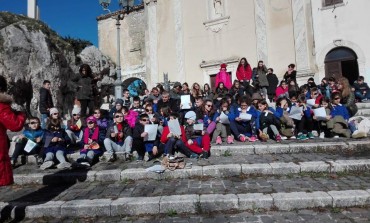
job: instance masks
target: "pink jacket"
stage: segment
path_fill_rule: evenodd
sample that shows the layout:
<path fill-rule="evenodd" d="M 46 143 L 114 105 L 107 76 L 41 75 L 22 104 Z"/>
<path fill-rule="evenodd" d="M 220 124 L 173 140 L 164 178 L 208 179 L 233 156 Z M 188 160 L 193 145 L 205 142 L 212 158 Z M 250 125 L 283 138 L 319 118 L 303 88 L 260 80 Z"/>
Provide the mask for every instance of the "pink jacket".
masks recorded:
<path fill-rule="evenodd" d="M 216 75 L 216 79 L 215 86 L 217 87 L 220 82 L 223 82 L 225 87 L 228 89 L 231 89 L 232 85 L 230 76 L 226 71 L 220 70 L 220 72 Z"/>
<path fill-rule="evenodd" d="M 127 115 L 126 115 L 124 119 L 125 119 L 125 120 L 131 128 L 134 128 L 137 118 L 139 114 L 135 111 L 131 110 L 130 109 Z"/>
<path fill-rule="evenodd" d="M 275 95 L 275 100 L 281 95 L 286 93 L 287 91 L 288 93 L 288 88 L 286 87 L 285 89 L 280 86 L 276 88 L 275 94 L 276 96 Z"/>

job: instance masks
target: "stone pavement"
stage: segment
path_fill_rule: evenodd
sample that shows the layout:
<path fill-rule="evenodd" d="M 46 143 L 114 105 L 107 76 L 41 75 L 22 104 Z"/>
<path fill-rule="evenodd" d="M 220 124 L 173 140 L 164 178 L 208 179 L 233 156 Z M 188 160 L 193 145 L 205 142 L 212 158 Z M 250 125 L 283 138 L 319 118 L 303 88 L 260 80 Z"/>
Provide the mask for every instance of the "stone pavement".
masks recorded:
<path fill-rule="evenodd" d="M 133 220 L 151 222 L 207 222 L 214 217 L 217 222 L 286 222 L 281 219 L 293 222 L 336 222 L 324 220 L 337 218 L 338 222 L 350 222 L 364 219 L 369 220 L 369 216 L 353 217 L 350 212 L 337 211 L 345 207 L 358 207 L 353 215 L 365 212 L 370 204 L 370 139 L 318 139 L 305 141 L 289 140 L 279 144 L 274 142 L 262 143 L 239 143 L 212 147 L 212 156 L 207 160 L 195 160 L 187 159 L 187 170 L 166 171 L 162 174 L 147 172 L 145 168 L 152 166 L 153 162 L 119 161 L 112 163 L 101 161 L 90 169 L 69 170 L 59 171 L 55 169 L 43 171 L 39 170 L 30 157 L 27 164 L 14 169 L 15 185 L 0 188 L 0 207 L 2 219 L 14 218 L 20 220 L 29 218 L 38 221 L 42 217 L 57 217 L 59 221 L 78 220 L 84 222 L 104 221 L 106 217 L 114 222 Z M 70 159 L 76 158 L 76 154 L 71 154 Z M 308 218 L 305 213 L 309 213 L 314 217 Z M 309 210 L 317 207 L 322 211 Z M 225 217 L 217 212 L 228 213 Z M 182 217 L 183 213 L 191 216 Z M 327 208 L 327 212 L 320 209 Z"/>

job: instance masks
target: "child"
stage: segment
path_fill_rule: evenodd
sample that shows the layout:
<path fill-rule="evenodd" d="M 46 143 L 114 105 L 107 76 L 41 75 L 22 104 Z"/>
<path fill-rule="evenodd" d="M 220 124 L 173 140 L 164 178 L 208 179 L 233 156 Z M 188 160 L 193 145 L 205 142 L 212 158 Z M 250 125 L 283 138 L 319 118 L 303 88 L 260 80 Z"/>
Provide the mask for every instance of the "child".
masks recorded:
<path fill-rule="evenodd" d="M 297 102 L 295 106 L 298 107 L 302 107 L 301 117 L 300 121 L 299 119 L 293 119 L 296 127 L 297 127 L 297 139 L 302 140 L 313 139 L 314 137 L 312 133 L 313 126 L 311 109 L 307 106 L 306 105 L 306 95 L 304 94 L 299 94 Z"/>
<path fill-rule="evenodd" d="M 29 120 L 28 125 L 23 132 L 23 134 L 18 136 L 16 142 L 15 149 L 12 155 L 11 159 L 11 163 L 13 167 L 15 166 L 17 162 L 18 156 L 23 154 L 26 155 L 33 155 L 37 158 L 41 148 L 42 139 L 43 137 L 44 131 L 40 126 L 40 122 L 39 118 L 35 117 L 30 117 Z M 29 140 L 30 140 L 36 143 L 36 144 L 33 149 L 27 152 L 24 149 L 28 141 Z M 37 159 L 36 159 L 38 163 L 41 160 Z"/>
<path fill-rule="evenodd" d="M 292 105 L 290 101 L 288 99 L 284 98 L 279 98 L 276 102 L 276 109 L 275 116 L 279 119 L 281 126 L 280 132 L 282 136 L 282 139 L 286 139 L 288 138 L 293 139 L 295 138 L 294 133 L 294 123 L 293 119 L 289 116 L 289 112 Z"/>
<path fill-rule="evenodd" d="M 141 105 L 141 101 L 139 96 L 135 96 L 134 98 L 133 96 L 133 103 L 131 105 L 130 110 L 132 110 L 138 113 L 139 114 L 141 114 L 145 112 L 144 108 Z"/>
<path fill-rule="evenodd" d="M 96 124 L 99 128 L 99 134 L 104 136 L 105 137 L 109 122 L 105 117 L 107 117 L 103 114 L 106 113 L 106 110 L 102 110 L 98 108 L 96 108 L 95 107 L 93 116 L 96 120 Z M 103 146 L 102 144 L 101 146 Z"/>
<path fill-rule="evenodd" d="M 57 166 L 58 169 L 65 169 L 71 167 L 71 163 L 67 162 L 65 158 L 66 146 L 72 142 L 66 133 L 61 127 L 61 119 L 51 119 L 48 124 L 47 129 L 44 134 L 43 140 L 44 144 L 44 156 L 45 154 L 44 163 L 39 168 L 43 170 L 50 168 L 54 165 L 54 160 L 55 156 L 59 163 Z"/>
<path fill-rule="evenodd" d="M 234 135 L 239 141 L 244 142 L 247 140 L 250 142 L 254 142 L 258 140 L 257 137 L 257 129 L 259 129 L 259 115 L 260 115 L 258 110 L 256 110 L 254 106 L 251 106 L 251 102 L 249 98 L 250 97 L 244 97 L 240 98 L 240 106 L 239 108 L 235 110 L 234 115 L 230 122 L 230 126 L 231 130 Z M 251 116 L 249 120 L 243 119 L 242 119 L 241 115 Z"/>
<path fill-rule="evenodd" d="M 260 128 L 259 129 L 265 134 L 270 136 L 269 131 L 272 131 L 272 133 L 274 137 L 277 142 L 281 142 L 281 137 L 279 133 L 278 127 L 280 126 L 280 122 L 279 121 L 268 108 L 268 103 L 264 100 L 263 100 L 258 103 L 258 108 L 261 113 L 259 117 Z"/>
<path fill-rule="evenodd" d="M 194 111 L 190 111 L 185 114 L 186 124 L 185 130 L 186 138 L 185 145 L 193 152 L 201 156 L 206 159 L 210 156 L 210 138 L 208 134 L 204 131 L 197 132 L 199 131 L 194 130 L 194 126 L 196 118 L 196 115 Z"/>
<path fill-rule="evenodd" d="M 367 83 L 364 82 L 364 76 L 359 76 L 357 80 L 353 85 L 353 86 L 355 90 L 355 95 L 358 100 L 359 98 L 359 101 L 364 102 L 368 100 L 370 100 L 370 89 Z"/>
<path fill-rule="evenodd" d="M 222 142 L 227 140 L 227 143 L 230 144 L 234 143 L 234 139 L 232 135 L 231 136 L 230 124 L 230 120 L 232 120 L 234 116 L 232 112 L 230 112 L 230 106 L 229 102 L 225 99 L 222 99 L 220 108 L 217 111 L 214 116 L 214 121 L 216 124 L 216 129 L 215 129 L 213 134 L 212 141 L 213 142 L 217 144 L 222 144 Z M 228 117 L 228 121 L 222 123 L 220 117 L 222 113 Z"/>
<path fill-rule="evenodd" d="M 139 114 L 135 111 L 133 110 L 129 110 L 128 107 L 124 106 L 122 108 L 122 112 L 124 116 L 124 119 L 131 128 L 134 128 L 136 124 L 137 120 Z"/>
<path fill-rule="evenodd" d="M 97 124 L 97 119 L 93 116 L 91 116 L 86 119 L 87 125 L 87 127 L 83 130 L 83 134 L 81 143 L 80 143 L 82 148 L 80 151 L 80 156 L 77 160 L 77 164 L 78 163 L 88 166 L 91 166 L 96 159 L 95 158 L 101 154 L 102 154 L 102 150 L 100 145 L 102 144 L 104 139 L 104 135 L 100 134 L 100 130 Z"/>
<path fill-rule="evenodd" d="M 145 153 L 146 152 L 148 153 L 149 157 L 148 161 L 152 160 L 154 157 L 153 153 L 153 149 L 156 150 L 158 149 L 153 147 L 158 147 L 158 140 L 150 141 L 144 141 L 147 136 L 148 138 L 148 132 L 145 132 L 145 125 L 149 124 L 149 116 L 146 114 L 141 114 L 139 117 L 139 121 L 135 126 L 133 130 L 133 148 L 138 152 L 139 158 L 138 156 L 138 161 L 142 161 L 144 159 Z"/>
<path fill-rule="evenodd" d="M 351 133 L 348 126 L 348 121 L 350 117 L 347 109 L 344 105 L 340 104 L 341 99 L 341 95 L 340 92 L 336 92 L 332 94 L 332 107 L 333 107 L 331 112 L 332 122 L 328 123 L 328 128 L 332 128 L 332 132 L 335 134 L 335 138 L 339 137 L 339 135 L 344 136 L 350 139 Z"/>
<path fill-rule="evenodd" d="M 121 152 L 125 152 L 126 154 L 127 155 L 131 153 L 132 143 L 132 132 L 130 126 L 124 121 L 124 117 L 122 112 L 116 112 L 114 118 L 114 122 L 107 130 L 106 138 L 104 140 L 104 145 L 106 150 L 109 155 L 108 161 L 110 162 L 114 162 L 116 160 L 116 156 L 115 152 L 119 151 Z"/>
<path fill-rule="evenodd" d="M 73 115 L 72 119 L 68 120 L 67 124 L 67 128 L 66 132 L 71 140 L 71 144 L 74 145 L 79 143 L 82 139 L 82 129 L 86 126 L 85 123 L 84 118 L 83 120 L 80 116 L 81 108 L 76 105 L 75 105 L 72 111 L 72 115 Z"/>
<path fill-rule="evenodd" d="M 321 98 L 320 105 L 321 108 L 322 106 L 325 110 L 326 114 L 326 119 L 324 120 L 318 120 L 320 131 L 319 139 L 320 138 L 330 138 L 332 137 L 331 133 L 331 129 L 328 128 L 327 123 L 330 119 L 331 121 L 331 115 L 330 115 L 332 108 L 329 98 Z M 313 116 L 313 119 L 315 120 L 319 119 L 315 116 Z"/>

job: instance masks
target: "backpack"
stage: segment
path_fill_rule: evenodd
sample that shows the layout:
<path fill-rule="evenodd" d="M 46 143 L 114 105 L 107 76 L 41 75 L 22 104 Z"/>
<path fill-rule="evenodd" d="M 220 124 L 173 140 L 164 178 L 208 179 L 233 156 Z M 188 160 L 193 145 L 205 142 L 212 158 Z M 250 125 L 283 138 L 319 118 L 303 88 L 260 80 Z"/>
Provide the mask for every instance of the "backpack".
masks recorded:
<path fill-rule="evenodd" d="M 185 165 L 185 161 L 183 157 L 176 157 L 173 159 L 169 159 L 166 155 L 162 160 L 161 165 L 166 169 L 168 169 L 172 171 L 176 169 L 184 169 L 186 164 Z"/>

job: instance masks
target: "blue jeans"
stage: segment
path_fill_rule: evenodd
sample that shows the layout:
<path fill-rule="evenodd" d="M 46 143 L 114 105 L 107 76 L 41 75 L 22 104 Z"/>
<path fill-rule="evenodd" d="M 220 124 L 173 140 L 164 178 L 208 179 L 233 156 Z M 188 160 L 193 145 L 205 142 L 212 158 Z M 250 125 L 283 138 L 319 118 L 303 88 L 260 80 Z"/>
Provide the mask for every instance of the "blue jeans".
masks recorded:
<path fill-rule="evenodd" d="M 41 123 L 41 127 L 42 129 L 46 129 L 46 122 L 48 118 L 48 114 L 41 114 L 41 121 L 40 119 Z"/>
<path fill-rule="evenodd" d="M 363 93 L 359 91 L 355 91 L 355 97 L 361 100 L 365 99 L 365 98 L 369 100 L 370 98 L 370 91 L 367 91 L 365 95 L 361 94 Z"/>

